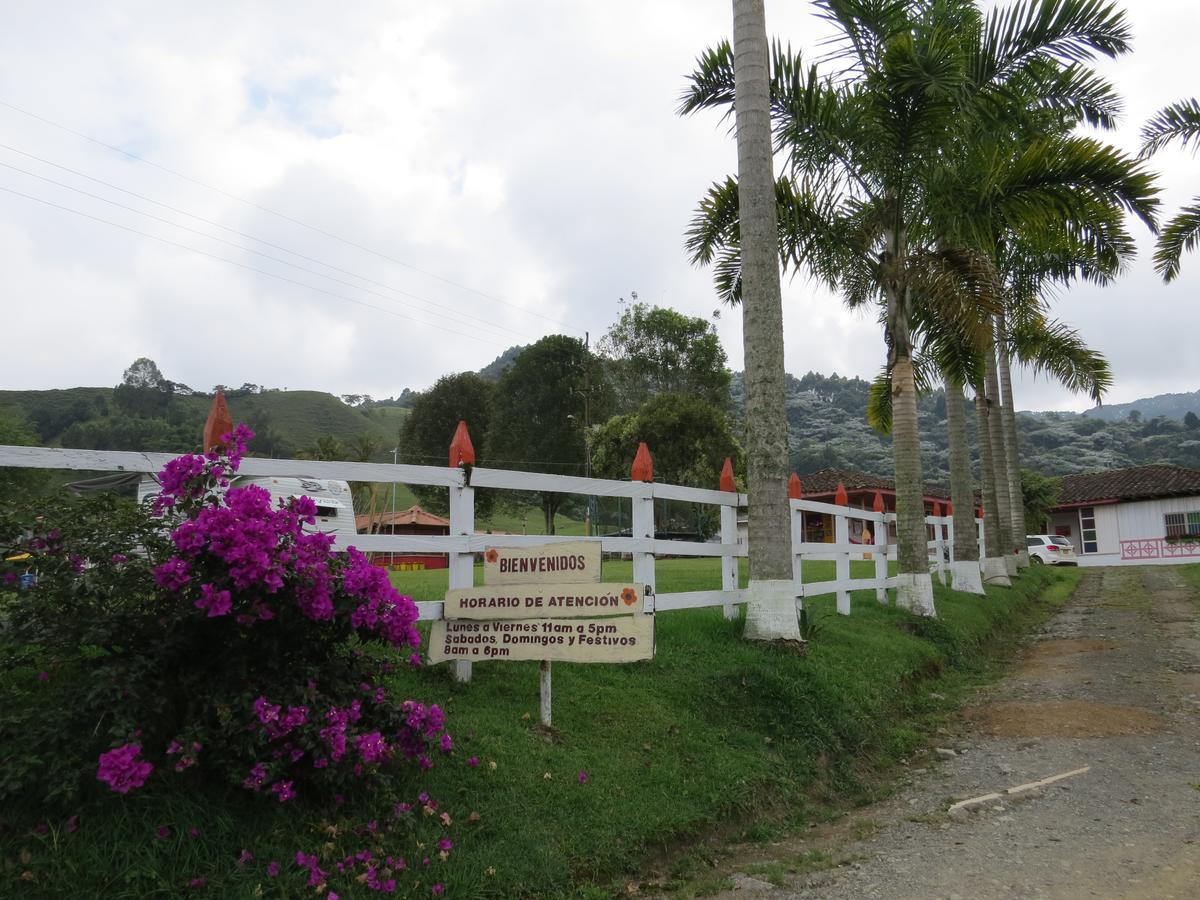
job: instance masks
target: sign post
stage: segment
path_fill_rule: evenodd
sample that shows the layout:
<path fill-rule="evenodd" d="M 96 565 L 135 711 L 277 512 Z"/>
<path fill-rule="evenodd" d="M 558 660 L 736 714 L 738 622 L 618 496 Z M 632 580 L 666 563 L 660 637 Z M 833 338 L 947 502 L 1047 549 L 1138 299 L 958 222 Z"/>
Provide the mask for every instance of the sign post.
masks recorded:
<path fill-rule="evenodd" d="M 484 586 L 449 589 L 445 595 L 444 617 L 431 625 L 429 663 L 499 660 L 539 660 L 540 716 L 543 726 L 551 726 L 552 661 L 596 663 L 629 662 L 653 658 L 655 637 L 654 618 L 644 583 L 601 583 L 601 550 L 599 542 L 569 542 L 522 548 L 488 548 L 484 555 Z"/>

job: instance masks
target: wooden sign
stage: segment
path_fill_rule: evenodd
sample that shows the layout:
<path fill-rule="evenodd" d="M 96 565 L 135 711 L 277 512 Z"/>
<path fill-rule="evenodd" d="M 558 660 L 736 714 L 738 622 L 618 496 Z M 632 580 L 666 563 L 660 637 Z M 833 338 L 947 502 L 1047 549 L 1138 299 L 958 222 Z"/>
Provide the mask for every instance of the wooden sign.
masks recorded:
<path fill-rule="evenodd" d="M 494 621 L 437 620 L 432 623 L 429 646 L 429 662 L 436 663 L 451 660 L 531 660 L 588 663 L 616 663 L 652 659 L 654 654 L 654 617 L 649 614 L 615 618 L 559 620 L 551 619 Z"/>
<path fill-rule="evenodd" d="M 484 553 L 484 582 L 490 586 L 543 583 L 598 583 L 601 576 L 601 548 L 599 540 L 557 543 L 525 548 L 487 548 Z"/>
<path fill-rule="evenodd" d="M 604 615 L 629 615 L 644 612 L 644 585 L 619 583 L 577 584 L 527 584 L 495 587 L 491 586 L 448 590 L 445 596 L 444 618 L 478 620 L 523 619 L 542 617 L 582 617 Z"/>

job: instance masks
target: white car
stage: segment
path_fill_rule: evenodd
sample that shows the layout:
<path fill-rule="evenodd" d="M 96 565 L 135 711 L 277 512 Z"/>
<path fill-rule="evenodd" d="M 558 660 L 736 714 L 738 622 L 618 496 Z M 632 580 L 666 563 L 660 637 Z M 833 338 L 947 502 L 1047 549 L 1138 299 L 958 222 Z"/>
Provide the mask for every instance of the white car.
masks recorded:
<path fill-rule="evenodd" d="M 1054 535 L 1027 535 L 1028 552 L 1031 564 L 1064 565 L 1078 565 L 1071 542 L 1067 538 Z"/>

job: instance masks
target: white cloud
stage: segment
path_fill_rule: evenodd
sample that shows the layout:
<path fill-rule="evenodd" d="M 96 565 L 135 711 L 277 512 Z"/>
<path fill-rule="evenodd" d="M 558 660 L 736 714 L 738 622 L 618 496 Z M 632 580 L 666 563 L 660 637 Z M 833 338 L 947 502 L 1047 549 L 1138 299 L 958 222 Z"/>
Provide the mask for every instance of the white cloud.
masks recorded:
<path fill-rule="evenodd" d="M 189 220 L 1 149 L 0 159 L 357 285 L 338 284 L 0 168 L 1 185 L 394 312 L 390 315 L 0 192 L 0 265 L 5 269 L 6 308 L 20 308 L 21 334 L 0 358 L 0 386 L 13 388 L 115 383 L 133 358 L 149 354 L 169 377 L 200 387 L 241 381 L 379 395 L 427 385 L 443 372 L 481 367 L 511 343 L 526 343 L 566 326 L 597 338 L 618 313 L 617 298 L 635 289 L 643 299 L 707 317 L 717 305 L 707 273 L 689 265 L 682 235 L 702 192 L 734 167 L 733 141 L 714 115 L 680 119 L 673 113 L 684 78 L 700 49 L 729 32 L 728 2 L 569 4 L 470 0 L 453 4 L 87 4 L 15 7 L 0 34 L 0 98 L 222 190 L 224 194 L 127 158 L 52 126 L 0 106 L 0 141 L 322 261 L 308 261 Z M 1186 260 L 1180 284 L 1161 287 L 1144 259 L 1113 288 L 1074 288 L 1055 307 L 1115 366 L 1114 401 L 1196 386 L 1199 256 Z M 1138 37 L 1136 53 L 1109 70 L 1128 98 L 1129 122 L 1114 140 L 1134 150 L 1138 123 L 1167 101 L 1200 93 L 1186 60 L 1200 14 L 1189 2 L 1127 3 Z M 874 317 L 847 313 L 838 299 L 800 279 L 784 286 L 788 370 L 873 376 L 884 357 Z M 805 4 L 768 3 L 770 30 L 799 46 L 814 47 L 825 29 Z M 1182 152 L 1153 161 L 1164 172 L 1168 212 L 1200 190 L 1200 165 Z M 1040 381 L 1018 378 L 1020 407 L 1081 408 L 1088 404 Z M 738 311 L 723 310 L 718 326 L 734 366 L 742 365 Z M 242 198 L 352 242 L 343 242 L 232 198 Z"/>

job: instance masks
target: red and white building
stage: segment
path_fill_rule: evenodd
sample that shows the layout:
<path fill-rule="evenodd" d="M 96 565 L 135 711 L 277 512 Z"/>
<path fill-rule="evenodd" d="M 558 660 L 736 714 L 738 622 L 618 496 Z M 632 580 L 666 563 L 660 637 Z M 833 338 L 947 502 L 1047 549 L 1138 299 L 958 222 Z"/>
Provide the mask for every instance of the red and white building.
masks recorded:
<path fill-rule="evenodd" d="M 1048 514 L 1046 533 L 1067 537 L 1073 544 L 1081 566 L 1167 564 L 1200 561 L 1200 471 L 1171 465 L 1148 465 L 1131 468 L 1063 477 L 1058 504 Z"/>

